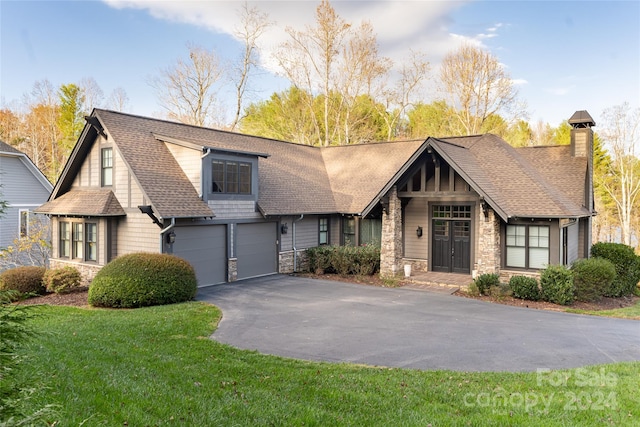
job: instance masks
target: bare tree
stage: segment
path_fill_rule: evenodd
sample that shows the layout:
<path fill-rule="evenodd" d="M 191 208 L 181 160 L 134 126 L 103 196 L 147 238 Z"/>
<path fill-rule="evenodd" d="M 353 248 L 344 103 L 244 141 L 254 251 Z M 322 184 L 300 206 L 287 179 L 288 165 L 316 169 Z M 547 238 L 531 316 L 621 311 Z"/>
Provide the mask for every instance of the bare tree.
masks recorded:
<path fill-rule="evenodd" d="M 189 61 L 178 59 L 175 64 L 161 71 L 161 75 L 151 80 L 150 84 L 156 91 L 161 104 L 168 112 L 169 118 L 185 123 L 201 126 L 205 126 L 211 123 L 219 121 L 220 105 L 216 105 L 217 101 L 217 85 L 223 74 L 223 68 L 214 51 L 210 51 L 194 45 L 188 45 L 189 55 Z"/>
<path fill-rule="evenodd" d="M 638 150 L 640 150 L 640 109 L 631 110 L 628 102 L 605 110 L 603 114 L 604 122 L 603 129 L 599 133 L 610 149 L 611 161 L 608 172 L 599 183 L 615 203 L 623 244 L 631 245 L 634 224 L 640 204 L 640 158 L 638 158 Z"/>
<path fill-rule="evenodd" d="M 245 1 L 239 11 L 240 25 L 234 30 L 234 35 L 243 42 L 244 48 L 243 54 L 239 61 L 234 65 L 232 69 L 234 85 L 236 90 L 236 99 L 235 114 L 230 126 L 230 130 L 235 130 L 241 118 L 243 103 L 248 86 L 249 79 L 252 71 L 258 67 L 258 40 L 273 23 L 268 20 L 268 14 L 262 12 L 256 7 L 249 7 L 248 3 Z"/>
<path fill-rule="evenodd" d="M 116 87 L 113 91 L 109 97 L 107 104 L 107 108 L 109 108 L 116 111 L 123 112 L 128 108 L 128 104 L 129 100 L 128 96 L 125 90 L 121 87 Z"/>
<path fill-rule="evenodd" d="M 408 63 L 404 63 L 398 71 L 399 77 L 394 86 L 387 88 L 382 91 L 384 98 L 384 111 L 379 112 L 386 124 L 387 128 L 387 139 L 390 140 L 394 137 L 398 130 L 398 126 L 401 118 L 405 116 L 408 108 L 421 99 L 421 88 L 424 82 L 428 79 L 430 70 L 430 65 L 424 53 L 411 50 L 410 58 Z"/>
<path fill-rule="evenodd" d="M 79 86 L 84 100 L 82 107 L 81 108 L 84 114 L 88 114 L 93 110 L 91 109 L 101 106 L 104 98 L 104 94 L 102 90 L 95 80 L 91 77 L 81 79 Z"/>
<path fill-rule="evenodd" d="M 440 78 L 441 88 L 446 101 L 456 109 L 458 119 L 467 135 L 480 133 L 485 121 L 492 115 L 512 116 L 523 115 L 524 109 L 517 99 L 518 92 L 511 78 L 504 68 L 492 54 L 467 43 L 455 51 L 445 56 L 441 68 Z"/>
<path fill-rule="evenodd" d="M 344 40 L 351 26 L 338 16 L 327 0 L 322 0 L 316 11 L 316 27 L 307 26 L 305 31 L 298 31 L 290 27 L 286 29 L 290 39 L 282 44 L 276 55 L 277 60 L 285 75 L 292 83 L 296 87 L 312 94 L 320 93 L 323 97 L 322 124 L 313 119 L 319 144 L 327 146 L 331 141 L 331 130 L 329 121 L 332 83 L 335 79 L 336 65 L 343 46 Z M 311 117 L 315 117 L 313 105 L 314 96 L 308 106 Z"/>

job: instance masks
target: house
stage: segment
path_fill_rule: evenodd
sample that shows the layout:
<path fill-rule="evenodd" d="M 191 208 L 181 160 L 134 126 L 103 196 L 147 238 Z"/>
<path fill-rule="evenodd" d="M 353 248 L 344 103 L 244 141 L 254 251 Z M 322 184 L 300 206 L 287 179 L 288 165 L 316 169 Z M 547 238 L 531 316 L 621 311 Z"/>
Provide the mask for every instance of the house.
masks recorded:
<path fill-rule="evenodd" d="M 0 199 L 8 203 L 4 213 L 0 218 L 0 249 L 5 248 L 13 243 L 16 238 L 27 236 L 33 219 L 33 210 L 45 202 L 48 198 L 53 186 L 25 153 L 0 140 Z M 41 218 L 48 222 L 47 217 Z"/>
<path fill-rule="evenodd" d="M 415 270 L 473 274 L 492 272 L 534 274 L 548 264 L 569 264 L 576 259 L 589 256 L 592 209 L 592 119 L 584 110 L 571 117 L 571 146 L 513 148 L 494 134 L 393 142 L 319 148 L 97 109 L 87 119 L 86 126 L 47 202 L 36 210 L 52 217 L 53 265 L 77 265 L 89 280 L 100 267 L 119 255 L 137 251 L 173 253 L 193 263 L 200 286 L 271 274 L 298 271 L 304 261 L 306 248 L 324 244 L 381 244 L 381 274 L 393 274 L 409 263 Z"/>

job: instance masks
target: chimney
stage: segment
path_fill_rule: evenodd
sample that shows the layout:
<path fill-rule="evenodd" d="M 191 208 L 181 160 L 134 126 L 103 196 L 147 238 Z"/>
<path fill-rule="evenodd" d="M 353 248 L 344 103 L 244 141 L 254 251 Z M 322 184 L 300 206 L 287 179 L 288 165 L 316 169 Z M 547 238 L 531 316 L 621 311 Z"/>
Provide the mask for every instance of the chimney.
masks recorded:
<path fill-rule="evenodd" d="M 570 141 L 571 145 L 571 155 L 574 157 L 586 157 L 591 165 L 592 164 L 593 150 L 593 131 L 590 129 L 595 126 L 595 122 L 588 112 L 584 110 L 574 112 L 568 122 L 571 127 Z"/>
<path fill-rule="evenodd" d="M 587 158 L 584 193 L 584 207 L 590 212 L 592 216 L 595 215 L 593 179 L 593 153 L 594 135 L 592 129 L 596 123 L 586 110 L 581 110 L 574 113 L 568 121 L 571 127 L 570 136 L 571 156 L 577 158 Z M 586 231 L 583 242 L 584 244 L 583 251 L 585 259 L 590 252 L 591 244 L 591 231 L 592 217 L 586 219 Z"/>

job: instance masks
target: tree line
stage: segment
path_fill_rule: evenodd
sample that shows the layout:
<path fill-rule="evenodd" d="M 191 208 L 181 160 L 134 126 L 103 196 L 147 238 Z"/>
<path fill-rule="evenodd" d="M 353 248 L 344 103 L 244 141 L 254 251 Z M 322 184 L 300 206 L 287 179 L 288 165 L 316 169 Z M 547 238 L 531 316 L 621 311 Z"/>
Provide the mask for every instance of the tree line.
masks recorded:
<path fill-rule="evenodd" d="M 556 128 L 541 122 L 531 125 L 527 120 L 526 105 L 519 97 L 516 85 L 497 57 L 477 46 L 466 44 L 446 54 L 438 73 L 434 75 L 425 52 L 414 51 L 398 65 L 380 54 L 374 29 L 367 20 L 355 25 L 342 19 L 327 0 L 322 0 L 316 9 L 314 24 L 301 29 L 285 28 L 288 38 L 278 47 L 272 58 L 280 75 L 290 83 L 287 89 L 273 94 L 266 100 L 252 101 L 254 79 L 261 73 L 259 39 L 273 24 L 266 13 L 245 3 L 238 9 L 238 24 L 233 34 L 242 46 L 234 60 L 225 63 L 214 51 L 192 44 L 187 46 L 188 55 L 163 69 L 149 81 L 168 119 L 200 126 L 209 126 L 303 144 L 322 146 L 365 143 L 374 141 L 416 139 L 432 136 L 456 136 L 487 133 L 497 134 L 514 146 L 570 144 L 570 127 L 566 121 Z M 94 107 L 104 107 L 120 111 L 128 110 L 128 97 L 123 89 L 117 88 L 105 102 L 102 91 L 92 78 L 54 88 L 49 81 L 36 82 L 19 108 L 0 109 L 0 138 L 26 153 L 53 183 L 57 179 L 84 125 L 84 117 Z M 596 135 L 594 174 L 596 189 L 596 240 L 620 240 L 627 244 L 638 238 L 640 227 L 640 165 L 637 150 L 640 131 L 640 113 L 623 104 L 606 109 Z M 229 86 L 233 89 L 231 106 L 220 93 Z M 436 89 L 429 93 L 425 92 L 427 80 L 434 80 Z"/>

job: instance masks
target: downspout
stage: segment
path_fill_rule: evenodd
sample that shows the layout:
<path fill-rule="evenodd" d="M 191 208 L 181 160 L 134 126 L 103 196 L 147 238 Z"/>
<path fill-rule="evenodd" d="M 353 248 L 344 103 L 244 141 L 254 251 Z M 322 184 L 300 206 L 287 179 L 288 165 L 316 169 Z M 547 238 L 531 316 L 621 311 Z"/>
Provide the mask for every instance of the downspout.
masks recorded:
<path fill-rule="evenodd" d="M 164 253 L 164 238 L 165 234 L 173 229 L 175 225 L 175 217 L 173 217 L 172 216 L 170 225 L 166 227 L 160 231 L 160 253 Z"/>
<path fill-rule="evenodd" d="M 296 237 L 296 222 L 300 221 L 304 218 L 304 214 L 301 214 L 299 218 L 292 221 L 292 234 L 293 244 L 294 258 L 293 267 L 294 273 L 297 272 L 297 258 Z"/>

